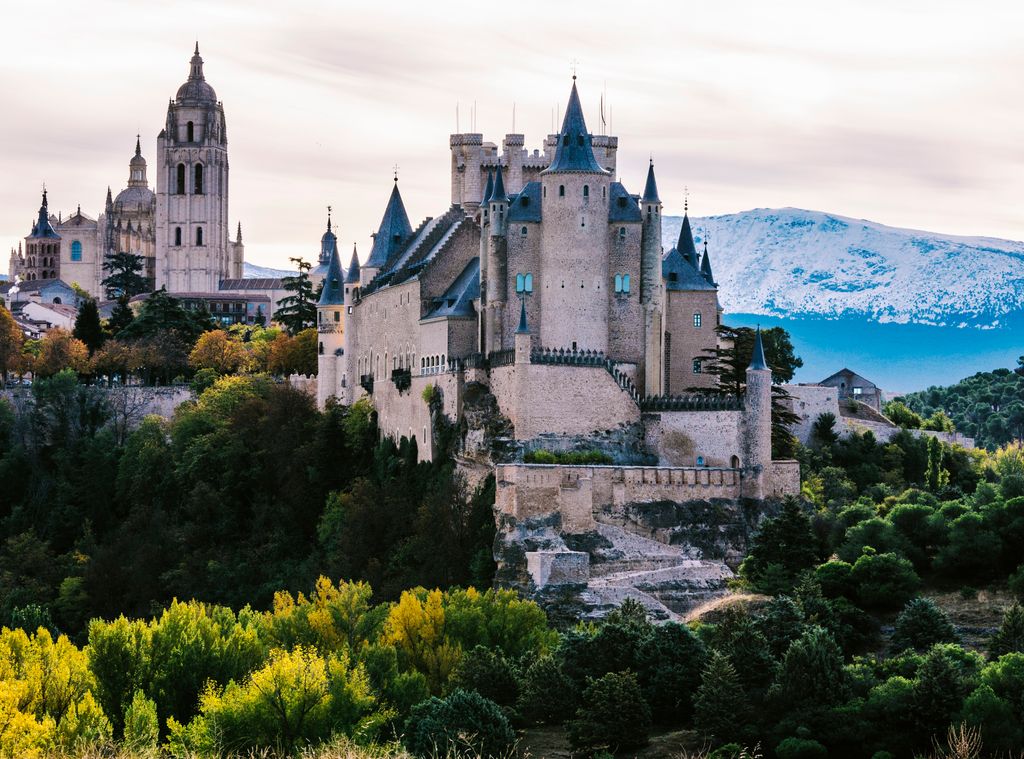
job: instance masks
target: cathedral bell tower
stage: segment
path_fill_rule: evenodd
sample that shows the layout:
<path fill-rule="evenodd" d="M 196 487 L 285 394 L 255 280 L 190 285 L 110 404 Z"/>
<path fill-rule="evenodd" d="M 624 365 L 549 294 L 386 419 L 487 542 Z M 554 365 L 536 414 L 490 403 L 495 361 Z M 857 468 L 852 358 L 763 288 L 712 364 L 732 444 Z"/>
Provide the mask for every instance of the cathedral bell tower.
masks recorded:
<path fill-rule="evenodd" d="M 189 76 L 168 106 L 166 123 L 157 140 L 156 285 L 174 292 L 216 292 L 221 280 L 237 274 L 236 252 L 229 240 L 228 215 L 228 165 L 226 127 L 223 106 L 212 87 L 205 80 L 198 42 L 190 64 Z"/>

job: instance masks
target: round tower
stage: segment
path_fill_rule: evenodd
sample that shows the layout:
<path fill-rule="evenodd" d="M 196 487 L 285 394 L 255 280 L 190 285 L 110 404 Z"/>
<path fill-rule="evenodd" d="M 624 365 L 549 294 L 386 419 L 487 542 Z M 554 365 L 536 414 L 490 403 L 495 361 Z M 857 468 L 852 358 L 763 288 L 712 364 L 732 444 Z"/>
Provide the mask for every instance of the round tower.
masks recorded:
<path fill-rule="evenodd" d="M 488 228 L 487 232 L 486 292 L 487 298 L 488 324 L 485 352 L 498 351 L 503 348 L 502 339 L 504 332 L 504 311 L 507 300 L 507 241 L 506 232 L 508 208 L 508 199 L 502 176 L 502 170 L 500 162 L 496 169 L 494 182 L 491 194 L 487 201 Z"/>
<path fill-rule="evenodd" d="M 341 385 L 344 350 L 345 301 L 344 292 L 345 278 L 342 271 L 336 244 L 330 251 L 327 271 L 317 309 L 318 357 L 318 373 L 317 396 L 318 404 L 322 409 L 330 397 L 344 399 L 344 390 Z"/>
<path fill-rule="evenodd" d="M 662 395 L 663 366 L 662 329 L 663 319 L 662 290 L 662 204 L 659 197 L 653 164 L 651 159 L 641 203 L 642 222 L 641 237 L 641 272 L 640 293 L 644 316 L 645 352 L 643 385 L 645 394 L 651 396 Z"/>
<path fill-rule="evenodd" d="M 542 193 L 542 210 L 539 295 L 541 311 L 540 326 L 540 344 L 545 347 L 608 352 L 609 273 L 608 194 L 611 176 L 597 161 L 592 148 L 592 137 L 587 130 L 574 78 L 572 89 L 552 163 L 541 175 Z"/>
<path fill-rule="evenodd" d="M 768 491 L 767 479 L 771 470 L 771 436 L 772 372 L 765 359 L 761 333 L 759 327 L 756 332 L 752 360 L 746 371 L 746 390 L 744 399 L 742 440 L 744 460 L 741 464 L 744 479 L 743 494 L 747 498 L 762 499 Z"/>

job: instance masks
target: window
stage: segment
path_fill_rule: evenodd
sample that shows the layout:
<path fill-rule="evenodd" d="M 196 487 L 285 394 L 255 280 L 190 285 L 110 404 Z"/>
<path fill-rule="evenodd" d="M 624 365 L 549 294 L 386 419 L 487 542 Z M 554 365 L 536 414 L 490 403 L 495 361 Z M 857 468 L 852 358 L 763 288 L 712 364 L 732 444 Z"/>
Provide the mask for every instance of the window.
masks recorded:
<path fill-rule="evenodd" d="M 695 328 L 700 328 L 702 325 L 702 316 L 700 312 L 696 312 L 693 316 L 693 324 Z"/>
<path fill-rule="evenodd" d="M 183 163 L 179 163 L 177 167 L 176 176 L 176 194 L 182 195 L 186 193 L 185 184 L 185 166 Z"/>
<path fill-rule="evenodd" d="M 615 274 L 614 279 L 614 293 L 621 293 L 625 294 L 630 292 L 630 275 L 626 274 Z"/>
<path fill-rule="evenodd" d="M 54 297 L 52 302 L 58 305 L 62 304 L 62 300 L 59 296 L 58 297 Z"/>
<path fill-rule="evenodd" d="M 533 293 L 533 280 L 532 273 L 527 273 L 525 276 L 525 292 L 529 293 Z"/>
<path fill-rule="evenodd" d="M 194 168 L 194 194 L 204 194 L 203 179 L 203 167 L 201 164 L 197 164 Z"/>
<path fill-rule="evenodd" d="M 854 386 L 852 389 L 852 394 L 855 396 L 861 396 L 863 393 L 863 389 L 862 387 Z"/>
<path fill-rule="evenodd" d="M 74 240 L 71 245 L 70 257 L 72 261 L 82 261 L 82 245 L 80 241 Z"/>
<path fill-rule="evenodd" d="M 336 323 L 340 322 L 340 315 L 341 315 L 340 311 L 335 311 L 333 312 L 334 316 L 334 320 Z"/>
<path fill-rule="evenodd" d="M 696 466 L 701 467 L 705 466 L 705 460 L 703 456 L 698 456 L 696 459 Z"/>
<path fill-rule="evenodd" d="M 565 189 L 564 185 L 560 185 L 559 188 L 559 197 L 564 197 L 565 195 Z"/>
<path fill-rule="evenodd" d="M 202 227 L 198 227 L 196 231 L 196 246 L 203 246 L 203 231 Z"/>
<path fill-rule="evenodd" d="M 623 293 L 630 293 L 630 275 L 626 273 L 623 277 Z"/>
<path fill-rule="evenodd" d="M 521 293 L 525 291 L 525 278 L 523 274 L 516 274 L 516 292 Z"/>
<path fill-rule="evenodd" d="M 694 374 L 702 374 L 702 365 L 700 359 L 693 359 L 692 364 L 692 370 Z"/>
<path fill-rule="evenodd" d="M 318 353 L 321 355 L 325 354 L 324 353 L 324 345 L 322 341 L 320 341 L 318 347 Z"/>
<path fill-rule="evenodd" d="M 622 276 L 619 274 L 614 274 L 614 293 L 622 293 Z"/>
<path fill-rule="evenodd" d="M 583 197 L 585 198 L 589 198 L 589 185 L 584 185 L 583 188 Z"/>
<path fill-rule="evenodd" d="M 192 121 L 188 121 L 186 126 L 187 140 L 189 142 L 194 142 L 194 124 Z"/>
<path fill-rule="evenodd" d="M 520 235 L 524 237 L 528 235 L 528 230 L 526 226 L 522 226 L 524 227 L 521 227 L 521 230 Z"/>
<path fill-rule="evenodd" d="M 182 242 L 182 232 L 181 227 L 176 227 L 175 229 L 174 246 L 181 246 Z"/>
<path fill-rule="evenodd" d="M 620 241 L 626 239 L 626 228 L 624 227 L 620 227 L 619 229 L 618 236 Z"/>
<path fill-rule="evenodd" d="M 737 455 L 733 455 L 730 460 L 730 464 L 732 468 L 737 469 L 740 467 L 740 460 Z"/>

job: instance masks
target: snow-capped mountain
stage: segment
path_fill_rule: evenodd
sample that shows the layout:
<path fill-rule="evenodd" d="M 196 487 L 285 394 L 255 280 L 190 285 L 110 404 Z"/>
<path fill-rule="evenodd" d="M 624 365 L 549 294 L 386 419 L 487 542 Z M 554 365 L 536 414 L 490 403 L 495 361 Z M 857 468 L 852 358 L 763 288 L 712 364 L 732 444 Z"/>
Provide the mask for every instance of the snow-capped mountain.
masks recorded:
<path fill-rule="evenodd" d="M 723 307 L 728 312 L 790 317 L 865 317 L 874 321 L 991 328 L 1002 326 L 1008 313 L 1024 312 L 1024 242 L 978 237 L 964 237 L 902 229 L 821 212 L 787 208 L 754 210 L 733 214 L 690 219 L 699 251 L 705 234 L 709 235 L 709 252 Z M 676 244 L 682 217 L 665 217 L 663 242 L 666 250 Z"/>
<path fill-rule="evenodd" d="M 266 267 L 244 262 L 243 265 L 243 277 L 248 278 L 278 278 L 296 275 L 295 271 L 275 269 L 275 268 Z"/>

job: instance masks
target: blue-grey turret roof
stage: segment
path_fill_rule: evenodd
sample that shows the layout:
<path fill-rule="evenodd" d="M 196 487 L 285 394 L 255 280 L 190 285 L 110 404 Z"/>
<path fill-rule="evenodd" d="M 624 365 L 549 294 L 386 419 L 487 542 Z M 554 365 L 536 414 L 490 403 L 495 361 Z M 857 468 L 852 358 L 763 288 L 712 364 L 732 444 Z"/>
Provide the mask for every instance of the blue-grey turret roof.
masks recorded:
<path fill-rule="evenodd" d="M 507 202 L 508 196 L 505 190 L 502 175 L 502 169 L 499 162 L 494 173 L 494 180 L 492 190 L 488 200 L 489 203 L 498 202 Z"/>
<path fill-rule="evenodd" d="M 665 256 L 662 261 L 662 276 L 666 290 L 675 291 L 699 291 L 716 290 L 715 286 L 707 281 L 700 271 L 684 258 L 678 249 L 674 247 Z"/>
<path fill-rule="evenodd" d="M 653 165 L 653 159 L 651 159 L 647 175 L 644 192 L 641 200 L 646 203 L 660 203 Z"/>
<path fill-rule="evenodd" d="M 53 228 L 49 220 L 47 193 L 44 188 L 42 195 L 42 201 L 37 220 L 33 225 L 30 236 L 36 238 L 45 238 L 60 239 L 60 237 Z"/>
<path fill-rule="evenodd" d="M 690 222 L 688 216 L 688 212 L 684 212 L 684 215 L 677 246 L 676 246 L 683 258 L 692 265 L 695 269 L 699 269 L 699 261 L 695 246 Z"/>
<path fill-rule="evenodd" d="M 708 250 L 706 237 L 705 235 L 703 258 L 702 258 L 700 270 L 705 279 L 711 284 L 716 284 L 713 275 Z"/>
<path fill-rule="evenodd" d="M 354 243 L 353 248 L 352 256 L 345 281 L 346 284 L 360 283 L 360 266 L 356 247 Z"/>
<path fill-rule="evenodd" d="M 322 235 L 321 242 L 321 250 L 319 256 L 319 263 L 326 265 L 329 263 L 330 256 L 332 252 L 337 250 L 337 238 L 332 229 L 330 212 L 329 211 L 327 222 L 327 231 Z"/>
<path fill-rule="evenodd" d="M 380 269 L 384 268 L 393 255 L 408 241 L 413 231 L 399 191 L 396 180 L 378 231 L 374 236 L 374 240 L 370 255 L 365 265 L 366 267 Z"/>
<path fill-rule="evenodd" d="M 481 205 L 484 205 L 488 203 L 492 194 L 494 185 L 494 179 L 493 170 L 488 170 L 487 180 L 481 201 Z"/>
<path fill-rule="evenodd" d="M 344 276 L 341 267 L 336 244 L 330 251 L 326 273 L 318 306 L 339 306 L 344 304 Z"/>
<path fill-rule="evenodd" d="M 754 346 L 751 362 L 748 368 L 751 370 L 768 370 L 769 368 L 766 361 L 764 351 L 760 326 L 756 330 Z"/>
<path fill-rule="evenodd" d="M 600 166 L 595 157 L 592 146 L 592 136 L 588 133 L 574 77 L 571 93 L 556 146 L 554 159 L 548 168 L 544 170 L 544 174 L 564 172 L 608 174 L 606 170 Z"/>

